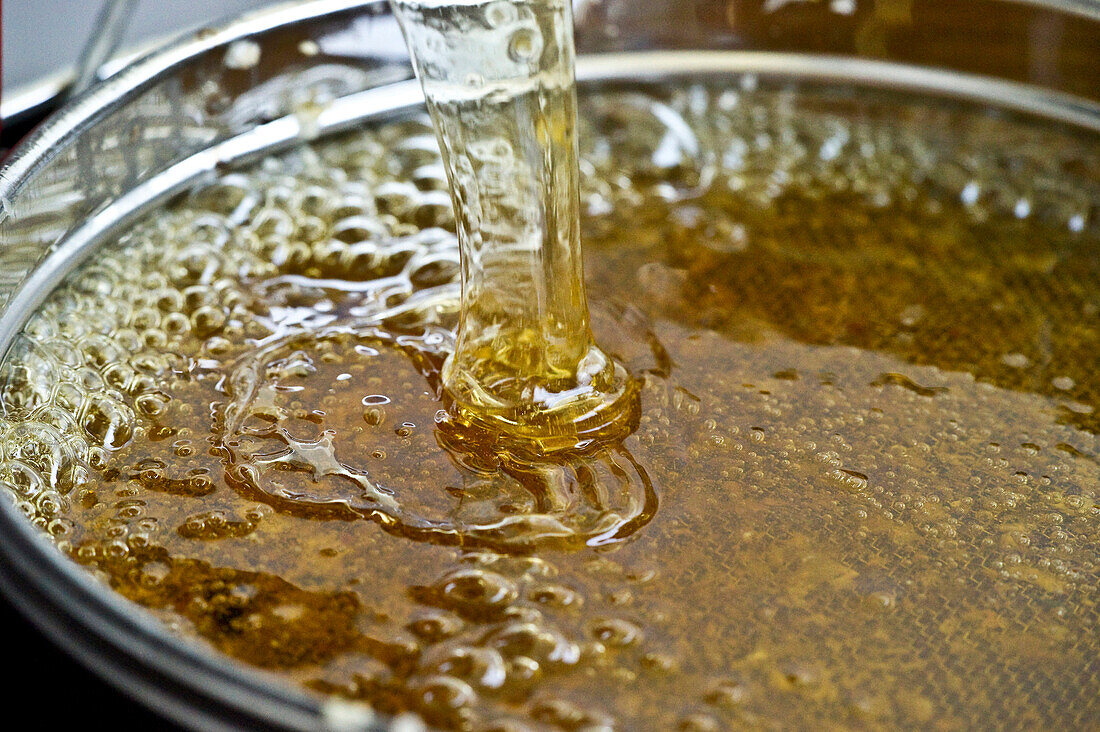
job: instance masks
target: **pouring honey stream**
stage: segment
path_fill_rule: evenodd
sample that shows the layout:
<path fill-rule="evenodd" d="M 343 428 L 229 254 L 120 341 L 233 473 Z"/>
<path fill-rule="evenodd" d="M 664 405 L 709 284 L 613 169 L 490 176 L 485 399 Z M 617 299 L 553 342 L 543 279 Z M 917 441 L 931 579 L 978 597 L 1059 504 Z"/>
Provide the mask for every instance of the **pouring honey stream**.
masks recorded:
<path fill-rule="evenodd" d="M 438 138 L 451 189 L 461 253 L 462 295 L 456 346 L 443 368 L 443 382 L 459 419 L 519 439 L 540 453 L 581 448 L 627 435 L 637 411 L 637 392 L 624 368 L 597 345 L 592 335 L 581 259 L 577 127 L 572 5 L 568 0 L 533 0 L 449 2 L 395 0 L 392 4 L 406 38 Z"/>

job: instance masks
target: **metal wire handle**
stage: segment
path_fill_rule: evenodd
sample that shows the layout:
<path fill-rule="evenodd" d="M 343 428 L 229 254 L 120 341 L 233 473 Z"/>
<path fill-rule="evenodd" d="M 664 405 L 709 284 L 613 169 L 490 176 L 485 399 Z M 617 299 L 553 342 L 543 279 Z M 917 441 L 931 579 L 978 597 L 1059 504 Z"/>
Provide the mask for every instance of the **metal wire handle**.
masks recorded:
<path fill-rule="evenodd" d="M 91 35 L 82 52 L 77 65 L 77 75 L 68 92 L 68 96 L 74 96 L 83 91 L 98 79 L 99 70 L 118 48 L 138 0 L 108 0 L 99 13 Z"/>

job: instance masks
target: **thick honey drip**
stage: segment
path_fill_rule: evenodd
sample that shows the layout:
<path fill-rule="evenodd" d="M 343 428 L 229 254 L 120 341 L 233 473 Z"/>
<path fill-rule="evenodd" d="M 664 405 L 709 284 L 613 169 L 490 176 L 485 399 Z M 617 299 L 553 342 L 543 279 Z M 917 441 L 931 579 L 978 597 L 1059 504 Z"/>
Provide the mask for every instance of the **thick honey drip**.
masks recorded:
<path fill-rule="evenodd" d="M 453 2 L 396 0 L 393 5 L 400 19 L 437 133 L 451 187 L 462 259 L 462 306 L 455 348 L 443 369 L 443 380 L 460 418 L 521 438 L 538 453 L 581 446 L 627 434 L 637 399 L 624 369 L 596 345 L 591 330 L 581 262 L 572 10 L 568 0 Z"/>

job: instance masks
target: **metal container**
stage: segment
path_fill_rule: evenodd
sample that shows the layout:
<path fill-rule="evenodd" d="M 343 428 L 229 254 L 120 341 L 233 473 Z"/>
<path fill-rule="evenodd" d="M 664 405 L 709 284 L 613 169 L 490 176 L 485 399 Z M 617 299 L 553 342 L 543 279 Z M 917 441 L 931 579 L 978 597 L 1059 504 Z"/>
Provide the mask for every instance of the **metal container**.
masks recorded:
<path fill-rule="evenodd" d="M 64 276 L 93 254 L 95 245 L 159 203 L 215 174 L 221 165 L 247 161 L 312 138 L 354 126 L 373 112 L 417 105 L 420 97 L 397 26 L 382 0 L 314 0 L 252 14 L 223 27 L 204 30 L 130 64 L 69 103 L 34 131 L 13 153 L 0 172 L 0 352 L 6 350 L 29 316 Z M 857 69 L 861 82 L 995 101 L 1005 106 L 1037 112 L 1100 131 L 1100 2 L 1093 0 L 976 0 L 962 4 L 927 0 L 634 0 L 577 1 L 581 79 L 693 72 L 693 58 L 737 72 L 851 79 L 850 59 L 873 60 Z M 80 661 L 160 713 L 194 729 L 366 730 L 401 727 L 359 705 L 324 700 L 177 639 L 143 610 L 118 597 L 61 554 L 44 535 L 4 501 L 0 505 L 0 589 L 48 635 Z M 687 49 L 698 54 L 662 55 L 662 51 Z"/>

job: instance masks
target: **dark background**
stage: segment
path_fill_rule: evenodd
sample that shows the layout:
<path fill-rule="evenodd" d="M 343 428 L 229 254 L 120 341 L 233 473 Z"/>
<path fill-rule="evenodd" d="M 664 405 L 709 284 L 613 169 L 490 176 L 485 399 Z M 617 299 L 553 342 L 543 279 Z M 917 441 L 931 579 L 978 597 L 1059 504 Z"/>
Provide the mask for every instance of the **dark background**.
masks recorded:
<path fill-rule="evenodd" d="M 5 640 L 3 644 L 8 670 L 5 676 L 3 695 L 9 709 L 25 709 L 29 715 L 22 724 L 28 729 L 79 729 L 103 724 L 118 732 L 134 730 L 161 730 L 175 732 L 182 729 L 155 715 L 121 693 L 71 659 L 44 636 L 9 603 L 5 597 L 0 602 L 0 626 Z"/>

